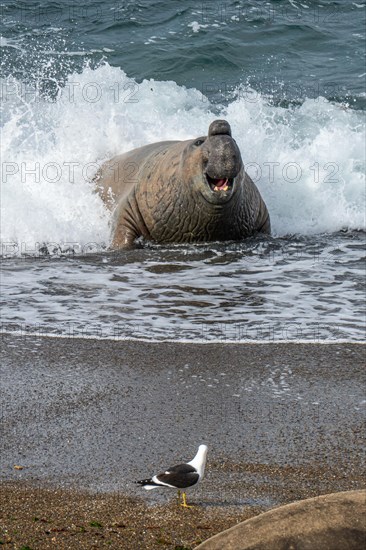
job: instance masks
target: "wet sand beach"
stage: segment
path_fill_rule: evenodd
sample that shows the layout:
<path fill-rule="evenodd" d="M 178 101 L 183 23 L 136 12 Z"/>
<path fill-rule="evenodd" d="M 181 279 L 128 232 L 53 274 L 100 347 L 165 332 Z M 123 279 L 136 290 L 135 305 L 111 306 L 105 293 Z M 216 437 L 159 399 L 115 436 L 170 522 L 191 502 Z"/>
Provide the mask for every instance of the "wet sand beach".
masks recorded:
<path fill-rule="evenodd" d="M 19 337 L 3 334 L 2 339 L 1 372 L 1 539 L 11 548 L 61 548 L 191 548 L 219 531 L 269 508 L 296 500 L 326 493 L 363 488 L 364 449 L 362 441 L 364 422 L 365 346 L 357 344 L 190 344 L 48 338 L 31 336 Z M 144 491 L 133 482 L 178 462 L 192 459 L 200 442 L 209 446 L 206 478 L 188 497 L 194 508 L 183 510 L 177 506 L 174 491 Z"/>

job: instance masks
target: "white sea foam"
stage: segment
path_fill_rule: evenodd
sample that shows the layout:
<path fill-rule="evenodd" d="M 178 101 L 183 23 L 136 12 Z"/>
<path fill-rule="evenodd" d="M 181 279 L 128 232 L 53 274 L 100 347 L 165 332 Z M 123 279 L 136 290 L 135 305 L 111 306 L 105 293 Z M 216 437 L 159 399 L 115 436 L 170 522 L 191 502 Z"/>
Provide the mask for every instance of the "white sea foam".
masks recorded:
<path fill-rule="evenodd" d="M 70 335 L 67 331 L 64 333 L 57 333 L 38 330 L 34 332 L 28 330 L 25 332 L 16 328 L 12 329 L 1 329 L 1 335 L 12 335 L 20 338 L 35 337 L 40 339 L 45 338 L 72 339 L 76 341 L 79 339 L 86 340 L 99 340 L 112 341 L 158 343 L 165 343 L 210 345 L 214 344 L 225 345 L 229 344 L 242 345 L 287 344 L 297 344 L 322 345 L 334 344 L 365 345 L 363 341 L 351 340 L 348 338 L 332 338 L 319 340 L 303 339 L 296 338 L 292 339 L 280 339 L 276 340 L 260 339 L 223 340 L 219 339 L 179 338 L 167 338 L 141 337 L 125 336 L 118 338 L 112 335 L 108 336 L 97 334 L 90 335 L 81 333 L 80 335 Z M 245 391 L 252 391 L 253 387 L 249 385 L 244 388 Z M 206 382 L 202 377 L 199 381 Z M 230 383 L 225 385 L 229 387 Z"/>
<path fill-rule="evenodd" d="M 6 48 L 4 47 L 10 48 L 8 47 L 14 48 L 19 50 L 23 50 L 22 49 L 18 44 L 18 41 L 15 39 L 10 39 L 3 36 L 0 36 L 0 48 Z"/>
<path fill-rule="evenodd" d="M 205 134 L 211 121 L 220 116 L 229 121 L 250 175 L 254 178 L 267 203 L 271 215 L 273 231 L 277 235 L 298 233 L 305 234 L 336 231 L 342 228 L 358 229 L 364 226 L 364 148 L 365 138 L 362 113 L 320 98 L 305 101 L 299 108 L 272 106 L 266 98 L 247 89 L 239 90 L 238 96 L 219 113 L 199 91 L 179 86 L 174 82 L 146 81 L 137 84 L 121 70 L 106 64 L 95 69 L 85 67 L 81 74 L 71 74 L 56 101 L 47 101 L 16 80 L 2 81 L 2 143 L 1 238 L 3 243 L 29 243 L 30 248 L 37 242 L 78 243 L 82 245 L 88 242 L 109 243 L 109 215 L 89 181 L 100 162 L 114 155 L 147 143 L 169 139 L 185 139 Z"/>

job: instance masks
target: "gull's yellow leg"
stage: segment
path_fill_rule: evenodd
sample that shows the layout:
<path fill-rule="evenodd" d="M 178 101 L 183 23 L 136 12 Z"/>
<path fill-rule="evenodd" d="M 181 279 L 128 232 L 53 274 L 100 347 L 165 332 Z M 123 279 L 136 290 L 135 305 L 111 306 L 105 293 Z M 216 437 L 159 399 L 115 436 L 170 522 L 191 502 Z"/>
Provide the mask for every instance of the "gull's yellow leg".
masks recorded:
<path fill-rule="evenodd" d="M 186 495 L 184 491 L 182 495 L 183 499 L 183 503 L 182 501 L 181 506 L 186 507 L 184 508 L 189 508 L 193 506 L 188 505 L 186 501 Z"/>

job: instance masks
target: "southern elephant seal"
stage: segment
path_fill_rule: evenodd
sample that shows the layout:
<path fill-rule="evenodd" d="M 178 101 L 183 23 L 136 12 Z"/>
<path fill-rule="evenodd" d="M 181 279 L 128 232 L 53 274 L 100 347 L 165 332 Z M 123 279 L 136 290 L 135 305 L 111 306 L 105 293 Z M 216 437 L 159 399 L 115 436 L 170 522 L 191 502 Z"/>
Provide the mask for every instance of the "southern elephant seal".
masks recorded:
<path fill-rule="evenodd" d="M 210 241 L 239 240 L 259 232 L 270 233 L 270 218 L 265 204 L 257 188 L 245 171 L 238 146 L 232 137 L 230 125 L 224 120 L 215 120 L 209 127 L 208 135 L 185 141 L 168 141 L 155 143 L 135 149 L 112 159 L 103 164 L 96 176 L 98 190 L 106 205 L 113 210 L 113 233 L 112 248 L 132 248 L 138 236 L 159 243 L 189 243 Z"/>

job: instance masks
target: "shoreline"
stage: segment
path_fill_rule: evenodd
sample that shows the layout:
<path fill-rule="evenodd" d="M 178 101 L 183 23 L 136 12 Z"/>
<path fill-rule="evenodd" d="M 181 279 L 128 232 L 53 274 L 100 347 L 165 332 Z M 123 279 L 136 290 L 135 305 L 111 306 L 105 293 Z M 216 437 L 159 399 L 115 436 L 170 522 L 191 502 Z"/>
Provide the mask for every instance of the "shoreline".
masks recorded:
<path fill-rule="evenodd" d="M 195 346 L 204 345 L 287 345 L 360 345 L 365 346 L 366 344 L 363 340 L 337 339 L 323 339 L 319 338 L 281 339 L 269 339 L 234 339 L 224 338 L 215 340 L 203 339 L 155 339 L 139 337 L 125 336 L 118 337 L 114 336 L 105 336 L 95 337 L 95 335 L 65 334 L 58 334 L 50 332 L 36 331 L 9 331 L 1 328 L 0 333 L 1 337 L 34 338 L 55 338 L 71 340 L 86 340 L 114 342 L 120 343 L 127 342 L 150 344 L 170 344 Z"/>

